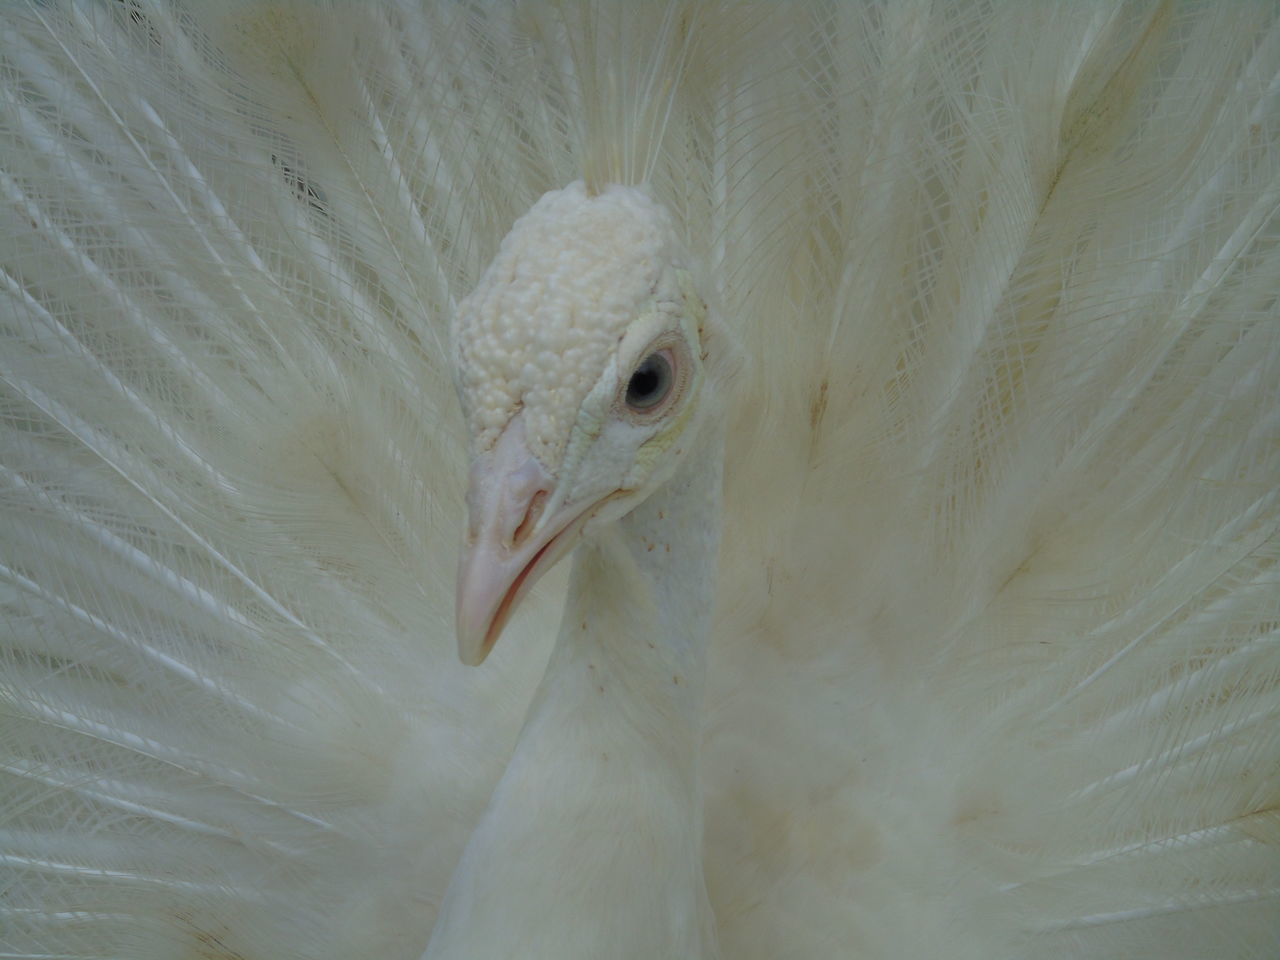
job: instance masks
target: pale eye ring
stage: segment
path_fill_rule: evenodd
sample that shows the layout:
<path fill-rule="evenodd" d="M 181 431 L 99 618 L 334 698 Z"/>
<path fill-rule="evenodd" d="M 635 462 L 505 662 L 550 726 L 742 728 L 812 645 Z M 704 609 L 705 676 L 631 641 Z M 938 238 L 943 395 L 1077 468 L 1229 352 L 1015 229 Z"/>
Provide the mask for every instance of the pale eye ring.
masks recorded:
<path fill-rule="evenodd" d="M 627 385 L 625 396 L 625 402 L 630 409 L 639 412 L 647 412 L 661 404 L 670 394 L 676 380 L 673 368 L 673 358 L 669 350 L 661 350 L 650 354 L 636 367 Z"/>

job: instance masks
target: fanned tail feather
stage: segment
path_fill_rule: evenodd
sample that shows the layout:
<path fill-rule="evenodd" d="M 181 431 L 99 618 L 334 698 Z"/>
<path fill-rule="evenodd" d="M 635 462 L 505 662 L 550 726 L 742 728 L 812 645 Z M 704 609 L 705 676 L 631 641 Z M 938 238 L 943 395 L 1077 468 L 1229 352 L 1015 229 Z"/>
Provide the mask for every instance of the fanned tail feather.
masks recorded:
<path fill-rule="evenodd" d="M 1038 956 L 1269 956 L 1280 943 L 1280 854 L 1273 827 L 1280 805 L 1280 594 L 1276 564 L 1280 513 L 1280 317 L 1277 313 L 1280 29 L 1271 10 L 1134 4 L 1002 9 L 990 22 L 972 8 L 898 4 L 846 15 L 859 23 L 830 35 L 874 38 L 873 49 L 814 49 L 855 133 L 801 147 L 779 164 L 826 202 L 810 219 L 778 227 L 773 242 L 804 249 L 737 291 L 804 325 L 751 326 L 762 357 L 749 414 L 766 422 L 731 454 L 729 490 L 745 523 L 728 531 L 722 647 L 710 674 L 719 705 L 710 736 L 710 881 L 728 955 Z M 771 157 L 766 131 L 747 153 Z M 818 111 L 792 124 L 822 130 Z"/>
<path fill-rule="evenodd" d="M 323 21 L 299 37 L 305 10 L 280 14 L 280 71 L 256 91 L 234 69 L 249 56 L 234 44 L 272 41 L 229 9 L 204 23 L 170 4 L 60 4 L 9 11 L 3 30 L 2 190 L 9 216 L 0 264 L 4 348 L 0 358 L 5 642 L 0 647 L 0 793 L 3 797 L 0 940 L 3 956 L 340 956 L 420 946 L 450 867 L 513 738 L 541 644 L 527 644 L 493 674 L 469 676 L 453 665 L 448 614 L 463 461 L 441 333 L 457 281 L 479 256 L 440 246 L 466 244 L 457 203 L 430 208 L 442 220 L 427 231 L 398 164 L 413 130 L 397 122 L 392 146 L 370 73 L 340 78 L 318 99 L 312 87 L 327 75 L 322 57 L 290 66 L 288 44 L 352 42 Z M 496 746 L 471 752 L 459 777 L 456 742 Z M 411 857 L 388 845 L 412 823 Z M 350 876 L 377 878 L 352 897 Z M 400 920 L 374 935 L 390 905 Z"/>

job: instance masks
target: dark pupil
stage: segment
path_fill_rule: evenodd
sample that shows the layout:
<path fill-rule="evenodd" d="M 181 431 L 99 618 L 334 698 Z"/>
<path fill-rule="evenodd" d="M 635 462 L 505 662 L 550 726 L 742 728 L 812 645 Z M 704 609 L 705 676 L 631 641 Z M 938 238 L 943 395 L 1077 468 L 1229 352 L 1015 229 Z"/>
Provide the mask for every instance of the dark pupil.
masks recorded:
<path fill-rule="evenodd" d="M 669 389 L 671 380 L 671 370 L 668 361 L 660 354 L 655 353 L 644 360 L 632 375 L 627 388 L 626 401 L 629 406 L 639 409 L 644 409 L 655 406 L 665 397 Z"/>

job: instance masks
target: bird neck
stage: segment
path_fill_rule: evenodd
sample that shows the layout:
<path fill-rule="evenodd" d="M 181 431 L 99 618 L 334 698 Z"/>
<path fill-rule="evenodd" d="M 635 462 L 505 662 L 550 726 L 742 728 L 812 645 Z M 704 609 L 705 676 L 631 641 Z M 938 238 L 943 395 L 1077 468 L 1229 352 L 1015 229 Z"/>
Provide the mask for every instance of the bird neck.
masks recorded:
<path fill-rule="evenodd" d="M 687 458 L 674 477 L 636 510 L 577 549 L 561 632 L 511 761 L 454 874 L 424 960 L 467 958 L 709 958 L 716 955 L 714 929 L 702 874 L 702 824 L 697 772 L 704 670 L 719 529 L 721 442 L 705 445 L 705 460 Z"/>

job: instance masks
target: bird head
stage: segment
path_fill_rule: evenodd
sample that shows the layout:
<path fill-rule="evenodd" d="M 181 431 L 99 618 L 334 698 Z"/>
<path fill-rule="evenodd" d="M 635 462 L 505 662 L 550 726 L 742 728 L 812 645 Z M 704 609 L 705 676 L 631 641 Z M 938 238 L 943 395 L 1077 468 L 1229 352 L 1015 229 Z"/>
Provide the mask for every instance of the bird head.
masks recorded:
<path fill-rule="evenodd" d="M 668 478 L 689 447 L 706 409 L 698 401 L 706 379 L 711 323 L 667 212 L 642 188 L 613 185 L 595 194 L 580 183 L 546 194 L 514 225 L 474 291 L 459 306 L 453 328 L 458 387 L 470 437 L 472 462 L 467 499 L 468 523 L 456 594 L 459 658 L 472 666 L 484 660 L 516 606 L 536 581 L 593 530 L 628 513 Z"/>

